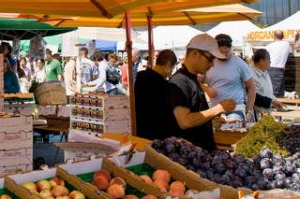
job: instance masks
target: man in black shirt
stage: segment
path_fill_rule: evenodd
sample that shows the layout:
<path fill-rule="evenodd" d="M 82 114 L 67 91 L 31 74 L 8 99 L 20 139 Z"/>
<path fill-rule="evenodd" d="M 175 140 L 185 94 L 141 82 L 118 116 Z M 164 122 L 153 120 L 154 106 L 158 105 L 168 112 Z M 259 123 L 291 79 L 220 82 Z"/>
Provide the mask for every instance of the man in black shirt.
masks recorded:
<path fill-rule="evenodd" d="M 215 58 L 225 59 L 224 55 L 219 52 L 217 41 L 207 34 L 199 34 L 191 39 L 191 40 L 187 46 L 186 56 L 183 65 L 172 77 L 169 82 L 167 97 L 167 101 L 170 115 L 169 130 L 174 136 L 183 138 L 204 149 L 211 151 L 216 148 L 213 137 L 213 131 L 211 119 L 216 116 L 223 113 L 229 112 L 234 110 L 236 105 L 235 101 L 231 99 L 227 99 L 222 101 L 214 107 L 209 108 L 205 95 L 197 80 L 197 74 L 205 74 L 213 65 Z"/>
<path fill-rule="evenodd" d="M 152 68 L 147 68 L 146 70 L 138 72 L 136 77 L 135 86 L 135 98 L 136 116 L 137 132 L 137 136 L 152 140 L 155 139 L 163 139 L 171 136 L 167 130 L 166 95 L 166 89 L 169 82 L 165 79 L 170 76 L 174 66 L 177 62 L 177 58 L 173 51 L 169 50 L 162 50 L 158 55 L 156 61 L 156 65 Z"/>

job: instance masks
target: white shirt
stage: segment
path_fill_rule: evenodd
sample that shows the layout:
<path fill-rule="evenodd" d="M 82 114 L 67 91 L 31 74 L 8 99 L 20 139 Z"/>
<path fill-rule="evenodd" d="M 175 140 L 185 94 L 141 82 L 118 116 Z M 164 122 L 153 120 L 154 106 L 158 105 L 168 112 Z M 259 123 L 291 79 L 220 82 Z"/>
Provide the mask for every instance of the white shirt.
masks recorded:
<path fill-rule="evenodd" d="M 286 62 L 290 53 L 292 53 L 292 49 L 290 45 L 287 41 L 276 41 L 272 43 L 271 43 L 266 46 L 266 50 L 269 52 L 270 56 L 270 60 L 271 62 L 270 67 L 279 68 L 284 69 L 285 67 Z"/>
<path fill-rule="evenodd" d="M 40 69 L 38 68 L 36 71 L 35 76 L 35 80 L 37 83 L 41 83 L 45 82 L 46 78 L 46 73 L 44 68 Z"/>

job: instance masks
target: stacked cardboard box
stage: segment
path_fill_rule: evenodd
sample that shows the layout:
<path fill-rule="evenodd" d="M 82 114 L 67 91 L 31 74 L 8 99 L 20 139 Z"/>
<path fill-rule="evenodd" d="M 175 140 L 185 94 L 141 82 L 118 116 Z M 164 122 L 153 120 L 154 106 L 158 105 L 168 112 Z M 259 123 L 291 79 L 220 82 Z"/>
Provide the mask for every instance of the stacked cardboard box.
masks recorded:
<path fill-rule="evenodd" d="M 3 97 L 4 91 L 4 81 L 3 66 L 3 54 L 0 54 L 0 112 L 3 112 L 4 108 L 4 95 Z"/>
<path fill-rule="evenodd" d="M 130 124 L 130 117 L 129 100 L 128 96 L 118 96 L 98 95 L 94 95 L 82 94 L 80 95 L 75 95 L 71 101 L 71 114 L 70 121 L 71 125 L 70 130 L 78 130 L 98 135 L 109 132 L 112 133 L 131 133 Z"/>
<path fill-rule="evenodd" d="M 6 114 L 0 117 L 0 161 L 0 176 L 18 172 L 26 172 L 32 170 L 33 152 L 33 140 L 32 121 L 32 117 L 21 116 L 17 117 L 12 117 L 12 115 Z"/>

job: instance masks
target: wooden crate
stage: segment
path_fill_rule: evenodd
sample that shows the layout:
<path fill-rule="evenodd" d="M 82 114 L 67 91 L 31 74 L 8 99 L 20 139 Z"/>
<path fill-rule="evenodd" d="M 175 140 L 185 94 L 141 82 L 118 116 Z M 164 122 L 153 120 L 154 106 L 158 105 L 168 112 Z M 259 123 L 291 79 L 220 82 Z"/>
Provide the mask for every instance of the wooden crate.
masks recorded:
<path fill-rule="evenodd" d="M 223 150 L 228 150 L 233 151 L 233 145 L 243 137 L 247 134 L 247 132 L 233 131 L 223 131 L 219 130 L 221 131 L 216 131 L 214 134 L 214 139 L 218 149 Z"/>

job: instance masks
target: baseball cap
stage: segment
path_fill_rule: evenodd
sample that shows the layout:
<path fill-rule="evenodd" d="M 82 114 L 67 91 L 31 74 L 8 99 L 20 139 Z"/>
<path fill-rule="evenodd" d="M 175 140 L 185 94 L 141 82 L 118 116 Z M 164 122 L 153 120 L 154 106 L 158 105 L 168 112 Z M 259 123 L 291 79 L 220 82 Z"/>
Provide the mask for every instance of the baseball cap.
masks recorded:
<path fill-rule="evenodd" d="M 226 58 L 219 50 L 218 44 L 216 40 L 216 39 L 205 33 L 206 34 L 199 34 L 193 37 L 187 45 L 186 48 L 189 49 L 197 49 L 210 52 L 213 55 L 217 58 L 222 59 L 226 59 Z"/>

